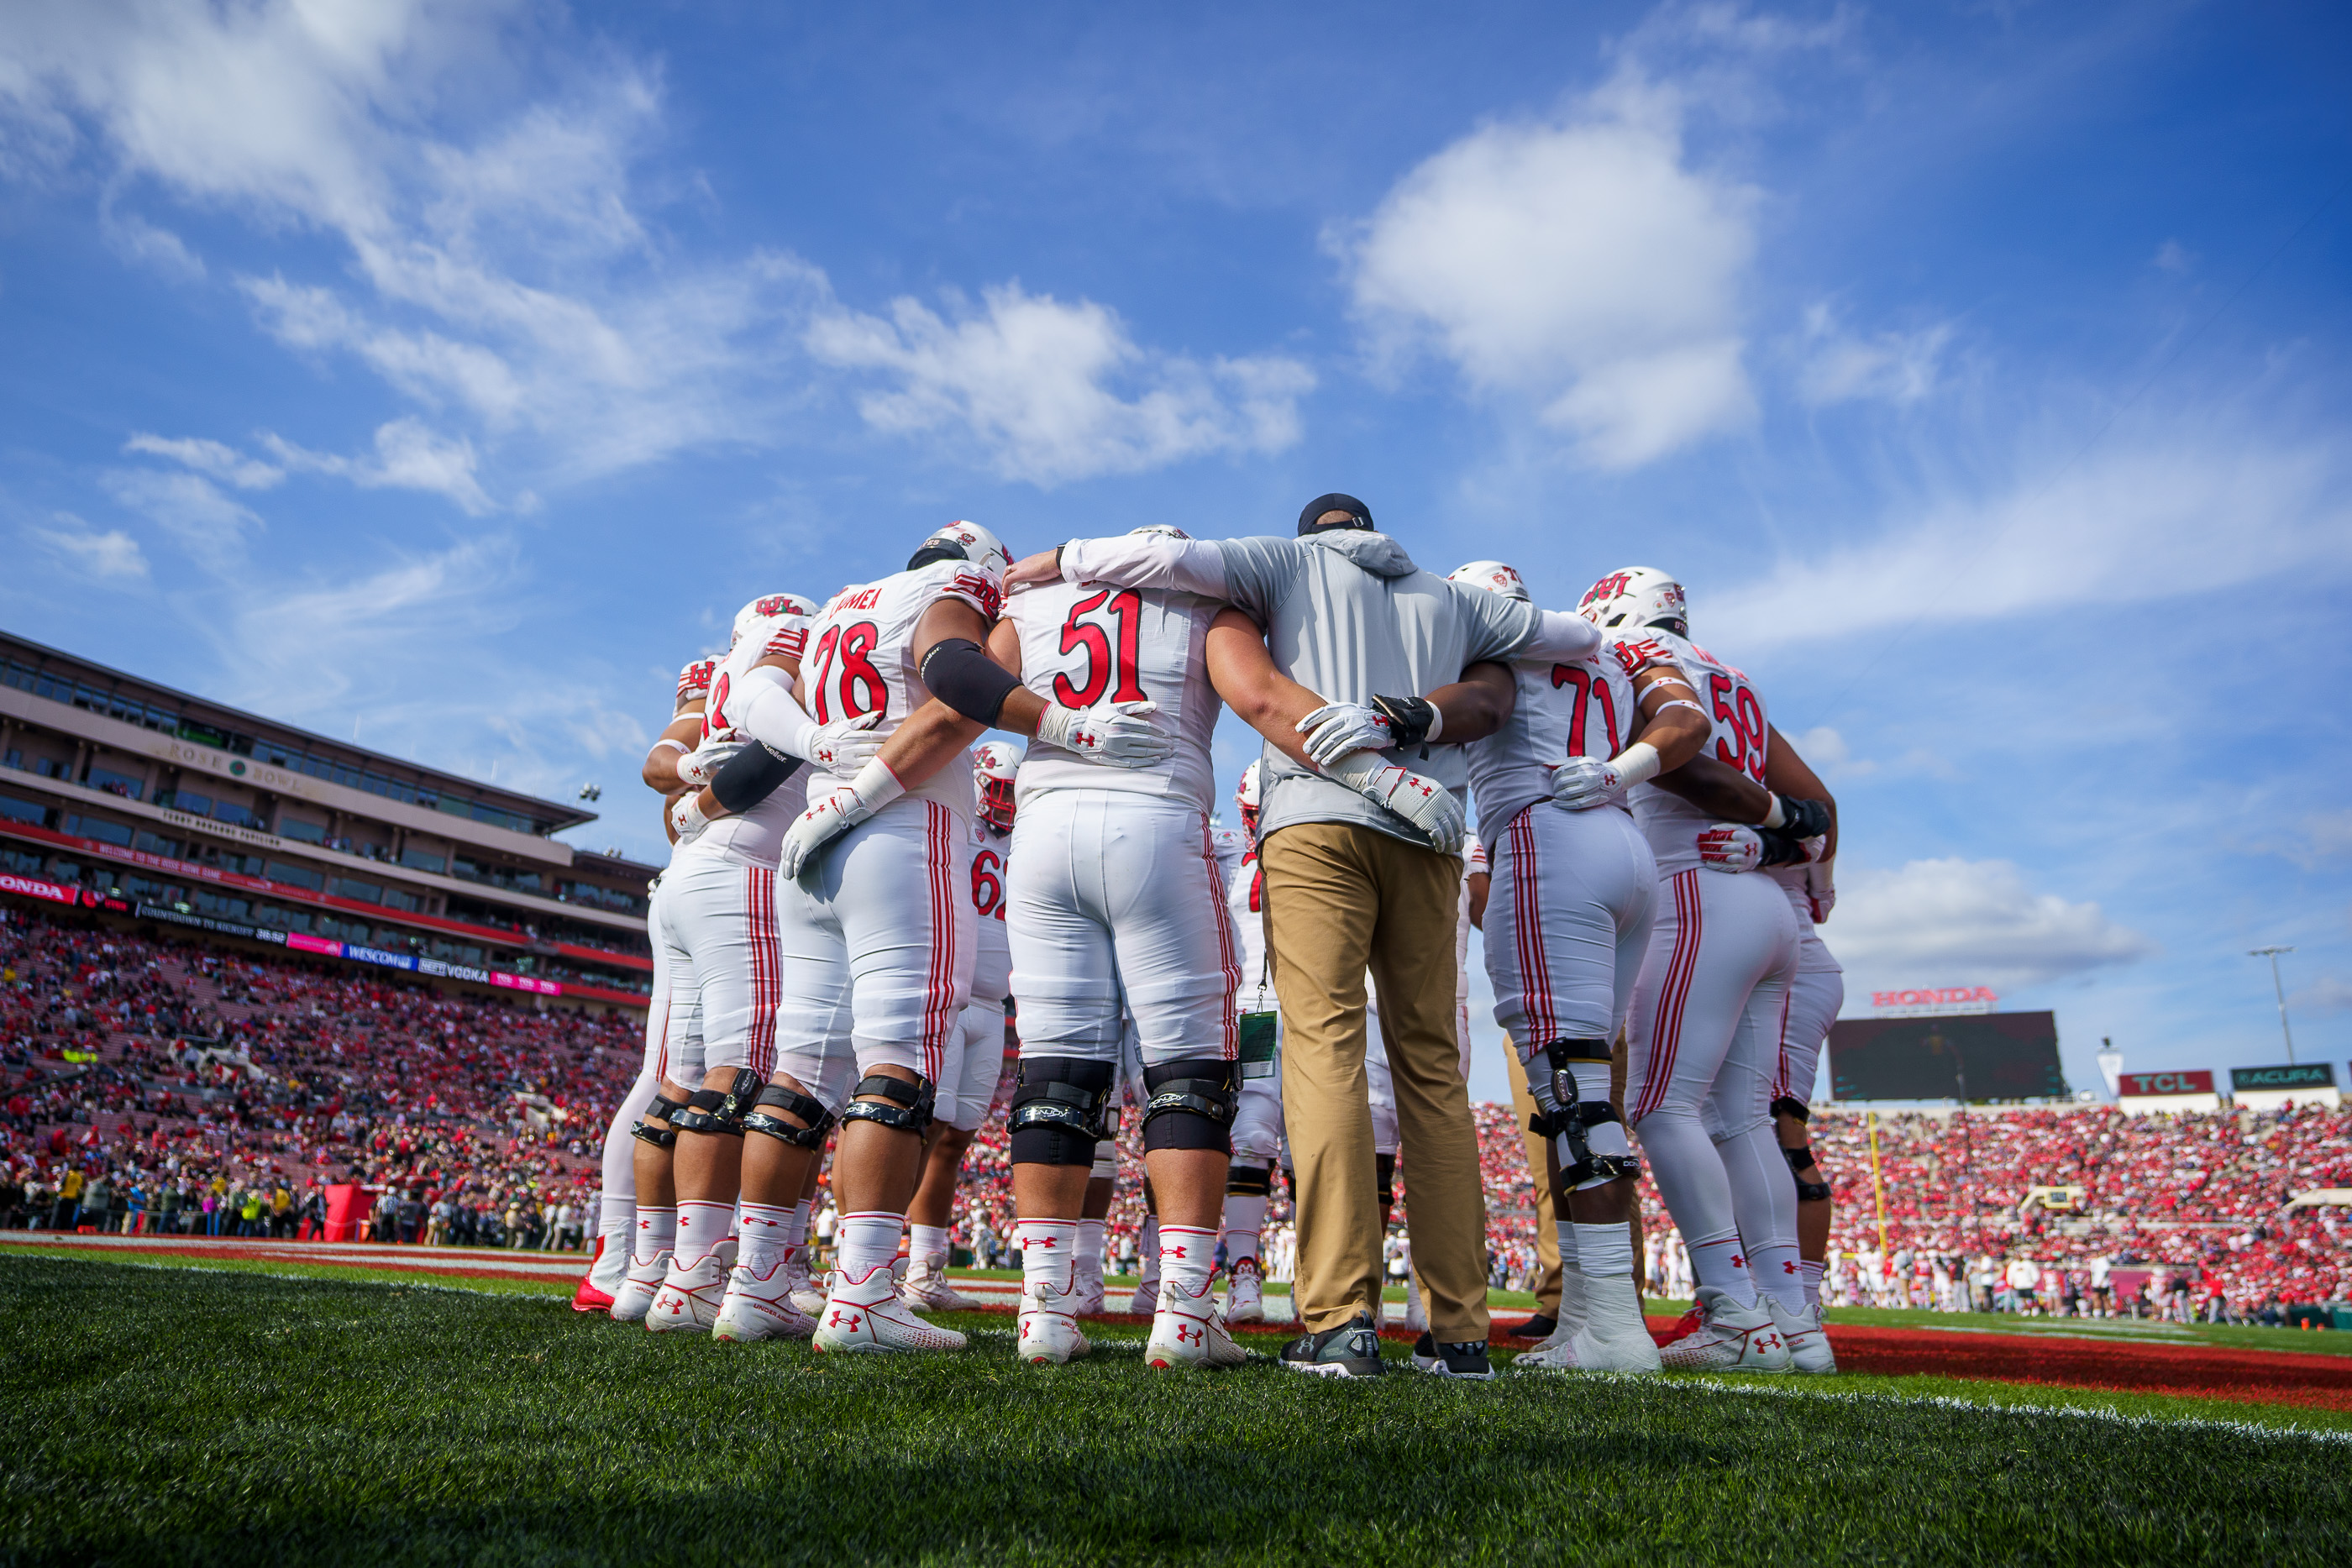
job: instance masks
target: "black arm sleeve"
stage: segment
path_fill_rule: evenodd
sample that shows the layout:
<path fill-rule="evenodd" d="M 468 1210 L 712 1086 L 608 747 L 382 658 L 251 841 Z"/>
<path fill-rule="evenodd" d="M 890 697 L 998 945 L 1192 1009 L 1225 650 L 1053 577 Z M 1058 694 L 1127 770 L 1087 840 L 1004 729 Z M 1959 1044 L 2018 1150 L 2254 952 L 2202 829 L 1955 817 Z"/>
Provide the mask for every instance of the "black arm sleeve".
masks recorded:
<path fill-rule="evenodd" d="M 762 801 L 803 765 L 801 759 L 774 753 L 762 744 L 746 745 L 711 775 L 710 788 L 719 803 L 730 813 L 738 814 Z"/>
<path fill-rule="evenodd" d="M 977 643 L 968 638 L 947 638 L 933 645 L 920 664 L 919 675 L 928 690 L 963 716 L 984 724 L 994 725 L 1006 697 L 1021 685 L 1019 678 L 991 659 Z"/>

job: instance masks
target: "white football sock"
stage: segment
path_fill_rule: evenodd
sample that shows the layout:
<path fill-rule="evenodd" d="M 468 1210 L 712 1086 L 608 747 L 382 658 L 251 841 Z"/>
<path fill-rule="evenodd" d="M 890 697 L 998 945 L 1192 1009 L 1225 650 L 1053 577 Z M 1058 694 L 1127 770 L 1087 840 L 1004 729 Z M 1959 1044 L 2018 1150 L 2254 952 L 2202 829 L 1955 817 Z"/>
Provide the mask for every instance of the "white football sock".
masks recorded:
<path fill-rule="evenodd" d="M 1573 1330 L 1581 1326 L 1586 1319 L 1585 1294 L 1585 1276 L 1580 1258 L 1577 1228 L 1572 1221 L 1563 1218 L 1555 1221 L 1555 1229 L 1561 1262 L 1562 1274 L 1560 1297 L 1555 1318 L 1556 1325 Z"/>
<path fill-rule="evenodd" d="M 785 1226 L 784 1240 L 790 1246 L 796 1249 L 805 1246 L 814 1204 L 814 1199 L 803 1199 L 793 1207 Z"/>
<path fill-rule="evenodd" d="M 1794 1243 L 1775 1243 L 1752 1249 L 1749 1258 L 1750 1271 L 1759 1292 L 1769 1295 L 1785 1310 L 1796 1313 L 1804 1311 L 1805 1298 L 1801 1264 Z"/>
<path fill-rule="evenodd" d="M 1076 1250 L 1079 1269 L 1078 1277 L 1099 1280 L 1102 1274 L 1107 1227 L 1107 1219 L 1085 1218 L 1077 1222 Z"/>
<path fill-rule="evenodd" d="M 1751 1309 L 1758 1304 L 1757 1291 L 1736 1229 L 1692 1240 L 1688 1249 L 1697 1285 L 1725 1291 L 1739 1306 Z"/>
<path fill-rule="evenodd" d="M 1266 1195 L 1227 1195 L 1224 1204 L 1224 1236 L 1229 1263 L 1236 1264 L 1244 1258 L 1255 1260 L 1260 1251 L 1260 1233 L 1270 1200 Z"/>
<path fill-rule="evenodd" d="M 910 1223 L 908 1249 L 910 1260 L 935 1260 L 944 1268 L 949 1249 L 949 1228 Z"/>
<path fill-rule="evenodd" d="M 1021 1253 L 1024 1292 L 1035 1293 L 1040 1286 L 1057 1293 L 1066 1292 L 1075 1286 L 1073 1264 L 1080 1235 L 1081 1222 L 1045 1218 L 1016 1220 L 1013 1241 Z"/>
<path fill-rule="evenodd" d="M 1631 1237 L 1627 1227 L 1620 1223 L 1575 1224 L 1577 1256 L 1580 1270 L 1588 1281 L 1622 1276 L 1631 1279 L 1633 1265 Z"/>
<path fill-rule="evenodd" d="M 635 1204 L 634 1197 L 615 1196 L 608 1193 L 602 1199 L 599 1211 L 599 1235 L 604 1241 L 607 1253 L 616 1250 L 625 1252 L 635 1233 Z"/>
<path fill-rule="evenodd" d="M 877 1211 L 842 1214 L 836 1238 L 839 1270 L 853 1281 L 862 1281 L 874 1268 L 890 1265 L 896 1259 L 904 1221 L 904 1214 Z"/>
<path fill-rule="evenodd" d="M 1147 1215 L 1141 1231 L 1139 1284 L 1155 1285 L 1161 1277 L 1160 1228 L 1157 1215 Z"/>
<path fill-rule="evenodd" d="M 1823 1261 L 1801 1260 L 1800 1268 L 1805 1301 L 1808 1307 L 1818 1308 L 1821 1303 L 1821 1287 L 1825 1266 Z"/>
<path fill-rule="evenodd" d="M 744 1201 L 740 1206 L 741 1244 L 739 1261 L 754 1274 L 764 1277 L 791 1255 L 792 1247 L 787 1239 L 791 1207 Z"/>
<path fill-rule="evenodd" d="M 635 1210 L 635 1228 L 631 1244 L 633 1258 L 648 1262 L 661 1251 L 675 1247 L 678 1213 L 675 1207 L 637 1206 Z"/>
<path fill-rule="evenodd" d="M 728 1237 L 734 1212 L 733 1203 L 681 1199 L 677 1207 L 675 1249 L 677 1264 L 682 1269 L 695 1267 L 718 1251 Z"/>
<path fill-rule="evenodd" d="M 1166 1281 L 1187 1296 L 1194 1296 L 1205 1290 L 1214 1270 L 1218 1233 L 1214 1228 L 1174 1226 L 1159 1228 L 1159 1253 Z"/>

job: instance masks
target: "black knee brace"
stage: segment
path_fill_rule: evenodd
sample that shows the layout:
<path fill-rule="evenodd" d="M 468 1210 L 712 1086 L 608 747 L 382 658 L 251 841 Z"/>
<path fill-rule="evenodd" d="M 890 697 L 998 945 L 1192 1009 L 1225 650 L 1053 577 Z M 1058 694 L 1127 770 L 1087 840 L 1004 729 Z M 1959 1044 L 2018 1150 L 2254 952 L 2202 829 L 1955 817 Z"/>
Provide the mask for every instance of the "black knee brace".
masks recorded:
<path fill-rule="evenodd" d="M 1226 1192 L 1229 1197 L 1270 1197 L 1274 1166 L 1270 1164 L 1263 1166 L 1235 1163 L 1230 1166 Z"/>
<path fill-rule="evenodd" d="M 839 1118 L 844 1125 L 856 1121 L 870 1121 L 893 1130 L 922 1134 L 932 1123 L 936 1087 L 926 1078 L 911 1083 L 894 1077 L 872 1073 L 860 1081 L 853 1092 L 853 1100 Z M 880 1095 L 882 1103 L 857 1096 Z"/>
<path fill-rule="evenodd" d="M 1530 1130 L 1566 1145 L 1560 1152 L 1561 1181 L 1570 1188 L 1596 1179 L 1614 1179 L 1639 1175 L 1640 1166 L 1637 1156 L 1594 1154 L 1590 1147 L 1587 1134 L 1590 1128 L 1622 1121 L 1608 1100 L 1580 1101 L 1571 1064 L 1607 1064 L 1612 1057 L 1607 1041 L 1596 1039 L 1563 1039 L 1546 1043 L 1540 1050 L 1550 1071 L 1549 1085 L 1554 1109 L 1530 1117 Z"/>
<path fill-rule="evenodd" d="M 1396 1155 L 1389 1153 L 1376 1153 L 1376 1188 L 1384 1220 L 1392 1208 L 1394 1198 L 1394 1174 Z"/>
<path fill-rule="evenodd" d="M 1800 1201 L 1827 1201 L 1832 1196 L 1831 1186 L 1826 1182 L 1806 1182 L 1801 1173 L 1816 1165 L 1816 1158 L 1809 1145 L 1793 1148 L 1783 1148 L 1782 1152 L 1791 1170 Z"/>
<path fill-rule="evenodd" d="M 741 1119 L 745 1132 L 758 1132 L 803 1149 L 822 1149 L 835 1120 L 821 1102 L 810 1096 L 772 1083 L 761 1091 L 753 1109 Z M 764 1108 L 772 1105 L 802 1119 L 805 1124 L 797 1126 L 768 1113 Z"/>
<path fill-rule="evenodd" d="M 1149 1098 L 1143 1111 L 1143 1141 L 1146 1153 L 1159 1149 L 1194 1149 L 1230 1154 L 1229 1130 L 1238 1112 L 1239 1074 L 1237 1062 L 1218 1059 L 1191 1059 L 1145 1068 L 1144 1081 Z"/>
<path fill-rule="evenodd" d="M 632 1125 L 631 1134 L 633 1137 L 664 1149 L 675 1148 L 677 1134 L 670 1120 L 676 1113 L 688 1109 L 687 1103 L 670 1100 L 657 1092 L 642 1117 Z"/>
<path fill-rule="evenodd" d="M 1769 1111 L 1775 1116 L 1786 1114 L 1793 1117 L 1802 1123 L 1809 1123 L 1809 1108 L 1806 1103 L 1791 1096 L 1784 1095 L 1776 1097 L 1770 1102 Z"/>
<path fill-rule="evenodd" d="M 681 1130 L 713 1135 L 741 1136 L 743 1118 L 764 1084 L 759 1074 L 747 1068 L 737 1069 L 730 1087 L 727 1091 L 699 1090 L 690 1095 L 688 1108 L 672 1113 L 671 1124 Z"/>
<path fill-rule="evenodd" d="M 1832 1188 L 1828 1183 L 1809 1183 L 1800 1179 L 1794 1183 L 1801 1202 L 1826 1202 L 1832 1198 Z"/>
<path fill-rule="evenodd" d="M 1042 1056 L 1021 1058 L 1008 1118 L 1010 1153 L 1013 1163 L 1064 1166 L 1094 1165 L 1096 1145 L 1114 1134 L 1104 1117 L 1115 1074 L 1112 1063 L 1076 1058 Z"/>

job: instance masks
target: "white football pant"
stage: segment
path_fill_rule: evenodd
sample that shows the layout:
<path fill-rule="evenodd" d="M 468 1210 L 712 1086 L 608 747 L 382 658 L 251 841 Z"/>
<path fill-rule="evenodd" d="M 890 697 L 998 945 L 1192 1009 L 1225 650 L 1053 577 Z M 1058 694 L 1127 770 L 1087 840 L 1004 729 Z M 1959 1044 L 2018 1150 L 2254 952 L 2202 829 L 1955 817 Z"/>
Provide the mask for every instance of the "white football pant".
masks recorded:
<path fill-rule="evenodd" d="M 1844 989 L 1843 975 L 1819 938 L 1808 928 L 1801 933 L 1798 970 L 1791 982 L 1786 1025 L 1782 1032 L 1780 1061 L 1773 1094 L 1810 1102 L 1816 1084 L 1820 1054 L 1843 1002 Z M 1828 967 L 1818 967 L 1826 958 Z"/>
<path fill-rule="evenodd" d="M 674 1030 L 665 1048 L 673 1082 L 698 1090 L 707 1072 L 724 1067 L 748 1068 L 765 1078 L 775 1065 L 778 954 L 775 872 L 772 867 L 752 867 L 719 853 L 681 855 L 664 876 L 664 947 L 672 956 L 673 996 L 683 987 L 692 989 L 700 1040 L 699 1061 L 688 1062 Z"/>
<path fill-rule="evenodd" d="M 1659 885 L 1654 855 L 1628 812 L 1607 807 L 1570 813 L 1541 801 L 1516 815 L 1491 847 L 1493 878 L 1485 923 L 1486 962 L 1496 999 L 1495 1017 L 1525 1059 L 1548 1043 L 1561 1040 L 1612 1040 L 1626 1015 L 1651 938 Z"/>

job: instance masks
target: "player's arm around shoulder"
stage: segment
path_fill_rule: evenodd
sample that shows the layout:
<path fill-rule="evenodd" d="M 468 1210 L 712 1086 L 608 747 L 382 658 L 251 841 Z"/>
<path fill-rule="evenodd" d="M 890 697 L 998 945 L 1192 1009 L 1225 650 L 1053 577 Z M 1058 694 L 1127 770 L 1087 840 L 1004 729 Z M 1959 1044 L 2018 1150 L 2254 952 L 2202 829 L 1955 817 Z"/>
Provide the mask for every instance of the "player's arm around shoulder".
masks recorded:
<path fill-rule="evenodd" d="M 1303 768 L 1315 768 L 1298 726 L 1307 716 L 1328 705 L 1323 697 L 1292 679 L 1275 664 L 1258 623 L 1238 609 L 1228 607 L 1213 617 L 1205 638 L 1205 656 L 1212 686 L 1227 706 L 1241 719 Z"/>

